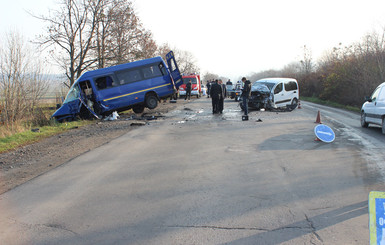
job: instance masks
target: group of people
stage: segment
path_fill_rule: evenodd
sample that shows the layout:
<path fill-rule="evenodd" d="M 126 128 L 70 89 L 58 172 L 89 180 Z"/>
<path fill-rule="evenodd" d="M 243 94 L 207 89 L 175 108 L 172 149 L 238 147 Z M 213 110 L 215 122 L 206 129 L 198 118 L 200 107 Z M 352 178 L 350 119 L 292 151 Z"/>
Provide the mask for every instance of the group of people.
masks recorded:
<path fill-rule="evenodd" d="M 222 114 L 223 113 L 224 105 L 224 98 L 227 96 L 226 87 L 223 83 L 221 79 L 216 79 L 215 81 L 211 82 L 207 82 L 206 87 L 207 85 L 207 93 L 208 97 L 211 97 L 212 101 L 212 109 L 213 109 L 212 113 L 214 114 L 218 113 Z M 251 82 L 244 77 L 243 76 L 242 81 L 243 85 L 241 97 L 242 97 L 242 101 L 244 110 L 244 115 L 248 115 L 248 101 L 251 94 Z"/>
<path fill-rule="evenodd" d="M 212 101 L 213 114 L 219 113 L 222 114 L 224 107 L 224 97 L 225 99 L 227 93 L 226 88 L 221 79 L 216 79 L 215 81 L 210 84 L 208 84 L 208 96 L 211 97 Z"/>

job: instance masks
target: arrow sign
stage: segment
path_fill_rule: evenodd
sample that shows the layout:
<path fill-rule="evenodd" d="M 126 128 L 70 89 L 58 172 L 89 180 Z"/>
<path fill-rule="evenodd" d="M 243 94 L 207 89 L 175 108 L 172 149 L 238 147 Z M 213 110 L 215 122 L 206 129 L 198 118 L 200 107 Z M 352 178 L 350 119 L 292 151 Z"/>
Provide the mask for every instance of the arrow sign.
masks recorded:
<path fill-rule="evenodd" d="M 321 125 L 317 125 L 314 129 L 314 132 L 317 138 L 322 141 L 328 143 L 333 142 L 335 139 L 335 134 L 331 128 L 326 125 L 322 124 L 319 124 Z"/>

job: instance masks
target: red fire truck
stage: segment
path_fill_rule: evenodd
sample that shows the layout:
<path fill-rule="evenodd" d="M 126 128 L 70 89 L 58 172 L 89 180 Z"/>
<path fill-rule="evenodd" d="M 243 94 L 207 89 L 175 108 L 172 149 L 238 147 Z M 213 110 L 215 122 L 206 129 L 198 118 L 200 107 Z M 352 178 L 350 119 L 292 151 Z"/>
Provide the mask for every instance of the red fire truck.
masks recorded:
<path fill-rule="evenodd" d="M 197 96 L 197 98 L 201 97 L 202 93 L 200 75 L 196 74 L 191 74 L 189 75 L 184 75 L 182 76 L 183 80 L 183 84 L 179 87 L 179 96 L 186 96 L 186 85 L 190 80 L 192 84 L 191 96 L 192 95 L 193 97 L 193 95 Z"/>

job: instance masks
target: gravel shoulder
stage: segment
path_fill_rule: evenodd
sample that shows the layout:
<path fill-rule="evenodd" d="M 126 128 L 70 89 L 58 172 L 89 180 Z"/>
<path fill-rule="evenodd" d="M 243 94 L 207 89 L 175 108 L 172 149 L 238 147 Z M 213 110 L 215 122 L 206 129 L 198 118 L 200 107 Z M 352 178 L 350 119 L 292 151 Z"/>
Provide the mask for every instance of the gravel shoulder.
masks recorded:
<path fill-rule="evenodd" d="M 10 152 L 0 154 L 0 194 L 12 189 L 58 166 L 59 166 L 80 155 L 107 143 L 116 138 L 136 128 L 146 124 L 150 120 L 162 120 L 164 114 L 185 104 L 186 100 L 178 100 L 177 103 L 163 102 L 156 109 L 152 110 L 145 109 L 143 114 L 136 115 L 132 113 L 121 114 L 119 119 L 114 121 L 107 121 L 101 120 L 89 125 L 71 130 L 45 139 L 39 142 L 19 148 Z"/>

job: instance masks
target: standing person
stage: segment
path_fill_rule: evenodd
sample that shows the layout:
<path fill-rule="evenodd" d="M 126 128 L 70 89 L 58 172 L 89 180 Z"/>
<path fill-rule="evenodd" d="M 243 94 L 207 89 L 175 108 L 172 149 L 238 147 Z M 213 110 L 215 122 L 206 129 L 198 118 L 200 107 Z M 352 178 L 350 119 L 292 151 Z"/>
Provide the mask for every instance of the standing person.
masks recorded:
<path fill-rule="evenodd" d="M 212 103 L 213 113 L 214 114 L 219 112 L 219 100 L 222 92 L 222 88 L 221 87 L 218 83 L 218 80 L 215 80 L 215 83 L 212 83 L 211 86 L 210 91 L 210 95 L 212 99 Z"/>
<path fill-rule="evenodd" d="M 243 100 L 243 103 L 244 115 L 248 116 L 248 101 L 251 94 L 251 82 L 244 77 L 243 76 L 242 81 L 244 84 L 242 91 L 242 95 L 241 96 Z"/>
<path fill-rule="evenodd" d="M 186 94 L 185 101 L 187 98 L 188 96 L 188 100 L 190 100 L 191 94 L 192 84 L 190 79 L 186 85 Z"/>
<path fill-rule="evenodd" d="M 208 80 L 206 84 L 207 90 L 207 97 L 210 98 L 210 90 L 211 84 L 209 80 Z"/>
<path fill-rule="evenodd" d="M 219 113 L 223 114 L 222 113 L 224 108 L 224 98 L 226 97 L 226 93 L 227 93 L 225 84 L 223 84 L 222 80 L 219 80 L 219 84 L 221 87 L 221 93 L 219 101 L 219 107 L 218 105 Z"/>

